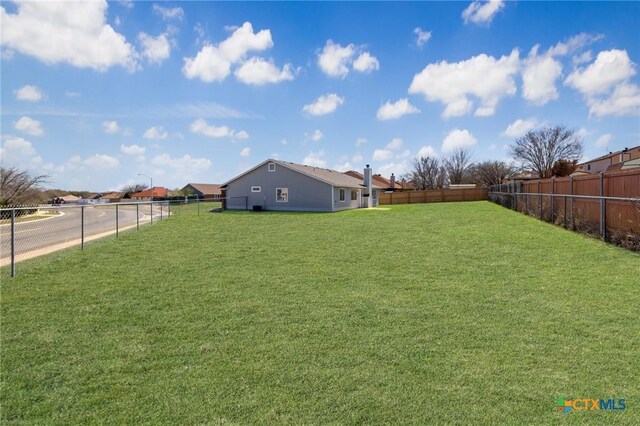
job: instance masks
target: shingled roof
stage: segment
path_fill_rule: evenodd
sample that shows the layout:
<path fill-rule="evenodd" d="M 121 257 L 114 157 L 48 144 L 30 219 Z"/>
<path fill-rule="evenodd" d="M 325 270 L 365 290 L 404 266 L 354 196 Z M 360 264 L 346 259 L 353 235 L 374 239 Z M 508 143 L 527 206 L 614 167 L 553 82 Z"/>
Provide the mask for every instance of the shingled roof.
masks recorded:
<path fill-rule="evenodd" d="M 308 176 L 315 179 L 336 187 L 359 188 L 363 188 L 363 180 L 352 177 L 341 172 L 329 169 L 294 163 L 280 160 L 268 159 L 254 167 L 226 182 L 222 185 L 223 187 L 235 180 L 251 172 L 267 163 L 274 163 Z M 378 185 L 373 185 L 374 188 L 381 189 Z"/>

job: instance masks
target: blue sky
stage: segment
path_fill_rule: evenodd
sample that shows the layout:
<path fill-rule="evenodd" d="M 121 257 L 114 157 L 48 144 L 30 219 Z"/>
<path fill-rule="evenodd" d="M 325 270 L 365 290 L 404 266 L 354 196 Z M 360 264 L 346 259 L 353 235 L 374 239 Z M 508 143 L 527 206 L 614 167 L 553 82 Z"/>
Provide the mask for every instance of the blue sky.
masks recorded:
<path fill-rule="evenodd" d="M 1 89 L 2 163 L 50 175 L 46 187 L 100 191 L 116 189 L 128 183 L 148 181 L 137 173 L 153 176 L 154 184 L 174 188 L 193 182 L 222 182 L 269 157 L 343 170 L 372 165 L 377 173 L 403 175 L 417 155 L 445 156 L 458 147 L 470 148 L 475 160 L 508 159 L 508 144 L 529 129 L 559 123 L 576 129 L 585 139 L 585 159 L 640 143 L 640 82 L 636 71 L 640 57 L 640 2 L 527 2 L 320 3 L 92 2 L 81 4 L 2 2 Z"/>

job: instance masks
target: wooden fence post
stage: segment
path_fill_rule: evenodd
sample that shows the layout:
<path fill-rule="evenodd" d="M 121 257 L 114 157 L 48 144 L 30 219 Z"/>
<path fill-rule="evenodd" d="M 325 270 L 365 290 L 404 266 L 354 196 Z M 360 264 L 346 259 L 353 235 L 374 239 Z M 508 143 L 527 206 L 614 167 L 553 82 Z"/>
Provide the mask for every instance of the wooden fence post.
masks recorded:
<path fill-rule="evenodd" d="M 570 180 L 570 196 L 571 194 L 570 201 L 571 222 L 571 228 L 574 232 L 575 231 L 574 210 L 574 196 L 573 198 L 574 192 L 574 179 L 571 175 Z"/>
<path fill-rule="evenodd" d="M 602 197 L 604 197 L 604 173 L 600 171 L 600 230 L 601 239 L 606 240 L 606 200 Z"/>

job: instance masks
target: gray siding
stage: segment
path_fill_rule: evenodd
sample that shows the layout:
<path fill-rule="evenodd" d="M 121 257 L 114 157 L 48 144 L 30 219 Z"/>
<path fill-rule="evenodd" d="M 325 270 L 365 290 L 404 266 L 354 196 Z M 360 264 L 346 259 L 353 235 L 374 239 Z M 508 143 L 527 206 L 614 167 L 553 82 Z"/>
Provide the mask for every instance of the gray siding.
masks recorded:
<path fill-rule="evenodd" d="M 359 208 L 361 205 L 361 201 L 362 191 L 354 188 L 333 187 L 334 195 L 334 206 L 333 211 L 337 211 L 342 210 Z M 340 189 L 345 189 L 345 201 L 341 202 L 339 197 L 340 195 Z M 351 191 L 358 191 L 358 196 L 357 200 L 353 201 L 351 199 Z"/>
<path fill-rule="evenodd" d="M 265 210 L 296 211 L 309 211 L 328 212 L 332 211 L 332 186 L 277 164 L 275 172 L 268 172 L 268 162 L 262 166 L 228 184 L 226 191 L 226 208 L 244 210 L 246 205 L 250 210 L 255 205 L 259 205 Z M 288 188 L 288 202 L 276 202 L 276 188 Z M 261 192 L 257 193 L 251 192 L 251 186 L 261 186 Z M 245 196 L 249 197 L 245 205 Z"/>

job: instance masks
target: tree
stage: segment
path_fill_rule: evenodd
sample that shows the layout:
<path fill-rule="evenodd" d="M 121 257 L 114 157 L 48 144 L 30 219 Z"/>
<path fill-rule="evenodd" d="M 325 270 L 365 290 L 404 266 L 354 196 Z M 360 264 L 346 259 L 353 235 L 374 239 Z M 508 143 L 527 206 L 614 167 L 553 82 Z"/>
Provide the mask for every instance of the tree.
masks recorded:
<path fill-rule="evenodd" d="M 39 185 L 45 182 L 48 176 L 46 175 L 34 175 L 30 172 L 26 170 L 22 171 L 14 167 L 6 168 L 0 166 L 0 205 L 5 205 L 22 204 L 32 202 L 36 202 L 39 194 Z"/>
<path fill-rule="evenodd" d="M 417 190 L 433 189 L 439 189 L 444 187 L 447 182 L 447 177 L 445 168 L 437 158 L 428 156 L 414 160 L 412 171 L 409 174 L 409 178 Z"/>
<path fill-rule="evenodd" d="M 501 184 L 508 179 L 517 173 L 517 169 L 514 165 L 501 161 L 485 161 L 475 165 L 473 169 L 473 173 L 480 186 L 488 186 Z"/>
<path fill-rule="evenodd" d="M 125 193 L 123 198 L 130 198 L 131 194 L 143 191 L 147 189 L 148 189 L 148 185 L 144 184 L 128 184 L 130 185 L 125 185 L 120 191 Z"/>
<path fill-rule="evenodd" d="M 577 166 L 577 160 L 570 161 L 564 160 L 559 160 L 554 163 L 552 170 L 552 176 L 561 177 L 565 177 L 571 175 L 576 170 Z"/>
<path fill-rule="evenodd" d="M 449 157 L 444 159 L 443 164 L 446 170 L 448 179 L 450 184 L 458 184 L 463 183 L 463 181 L 467 176 L 469 170 L 472 165 L 471 158 L 471 151 L 464 149 L 458 149 Z"/>
<path fill-rule="evenodd" d="M 541 178 L 548 178 L 552 176 L 552 168 L 555 163 L 560 160 L 571 161 L 577 160 L 581 157 L 583 150 L 582 138 L 577 135 L 575 131 L 564 126 L 555 126 L 553 127 L 546 127 L 536 130 L 532 130 L 522 137 L 517 139 L 511 149 L 511 154 L 515 159 L 521 163 L 523 168 L 528 169 L 537 174 Z"/>

